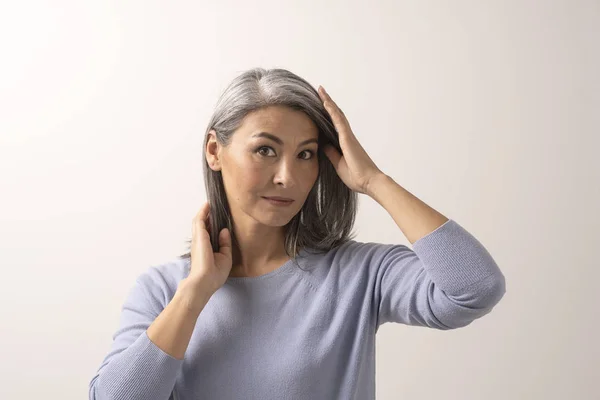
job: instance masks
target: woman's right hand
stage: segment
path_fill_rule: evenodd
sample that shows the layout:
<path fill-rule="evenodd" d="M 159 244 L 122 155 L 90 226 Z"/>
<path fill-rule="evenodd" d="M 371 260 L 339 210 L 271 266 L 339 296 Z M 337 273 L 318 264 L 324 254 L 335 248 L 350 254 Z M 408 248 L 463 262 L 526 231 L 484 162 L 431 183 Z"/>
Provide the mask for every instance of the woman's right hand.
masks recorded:
<path fill-rule="evenodd" d="M 192 220 L 192 237 L 191 250 L 190 271 L 186 281 L 193 286 L 197 285 L 207 291 L 212 295 L 226 282 L 232 267 L 232 244 L 230 230 L 224 227 L 219 234 L 219 252 L 213 252 L 212 246 L 210 241 L 209 226 L 209 218 L 210 204 L 206 201 Z"/>

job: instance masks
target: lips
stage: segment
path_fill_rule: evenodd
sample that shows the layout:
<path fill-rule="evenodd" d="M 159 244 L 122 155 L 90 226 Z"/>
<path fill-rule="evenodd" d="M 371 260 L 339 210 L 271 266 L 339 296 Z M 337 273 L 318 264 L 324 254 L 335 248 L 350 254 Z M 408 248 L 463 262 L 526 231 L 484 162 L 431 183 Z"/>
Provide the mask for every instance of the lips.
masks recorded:
<path fill-rule="evenodd" d="M 265 196 L 264 198 L 278 201 L 287 202 L 291 202 L 294 200 L 292 199 L 283 197 L 275 196 L 268 196 L 270 197 Z"/>

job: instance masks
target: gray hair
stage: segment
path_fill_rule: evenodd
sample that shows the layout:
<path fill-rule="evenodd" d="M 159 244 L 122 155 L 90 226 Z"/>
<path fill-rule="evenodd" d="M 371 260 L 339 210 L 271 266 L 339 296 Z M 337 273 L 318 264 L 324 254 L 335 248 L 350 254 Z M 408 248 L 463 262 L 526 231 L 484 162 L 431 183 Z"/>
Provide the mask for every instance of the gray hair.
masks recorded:
<path fill-rule="evenodd" d="M 254 68 L 244 72 L 233 80 L 218 100 L 215 110 L 206 130 L 203 150 L 205 187 L 210 207 L 209 224 L 210 238 L 213 251 L 218 252 L 218 234 L 224 228 L 228 228 L 235 248 L 237 243 L 232 227 L 231 215 L 222 177 L 221 172 L 212 170 L 208 165 L 206 155 L 206 147 L 210 131 L 215 130 L 218 142 L 225 146 L 229 145 L 233 134 L 240 126 L 245 116 L 251 112 L 271 105 L 283 105 L 303 112 L 308 115 L 318 128 L 318 155 L 319 173 L 316 181 L 301 209 L 285 227 L 285 251 L 294 261 L 300 250 L 305 248 L 325 252 L 354 238 L 355 234 L 352 230 L 357 212 L 357 193 L 348 188 L 339 177 L 333 166 L 323 151 L 325 145 L 330 144 L 341 153 L 338 134 L 329 113 L 324 107 L 317 91 L 304 79 L 285 69 L 274 69 Z M 188 253 L 178 257 L 191 259 L 191 238 L 188 242 Z"/>

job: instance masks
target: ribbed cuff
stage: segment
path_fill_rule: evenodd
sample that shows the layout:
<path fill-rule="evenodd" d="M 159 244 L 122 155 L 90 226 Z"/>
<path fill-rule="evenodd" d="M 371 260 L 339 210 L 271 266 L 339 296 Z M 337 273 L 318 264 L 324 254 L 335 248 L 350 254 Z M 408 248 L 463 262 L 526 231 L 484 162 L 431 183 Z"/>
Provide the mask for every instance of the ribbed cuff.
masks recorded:
<path fill-rule="evenodd" d="M 173 389 L 177 375 L 184 361 L 179 360 L 166 353 L 153 343 L 149 338 L 146 330 L 137 340 L 128 347 L 120 357 L 108 364 L 98 379 L 99 391 L 106 394 L 106 398 L 123 400 L 142 399 L 167 399 Z"/>
<path fill-rule="evenodd" d="M 460 294 L 466 288 L 474 284 L 481 282 L 492 275 L 497 275 L 500 280 L 504 278 L 498 266 L 488 251 L 478 240 L 454 220 L 449 219 L 446 223 L 424 237 L 413 243 L 413 249 L 424 264 L 424 268 L 428 271 L 433 281 L 448 294 Z"/>

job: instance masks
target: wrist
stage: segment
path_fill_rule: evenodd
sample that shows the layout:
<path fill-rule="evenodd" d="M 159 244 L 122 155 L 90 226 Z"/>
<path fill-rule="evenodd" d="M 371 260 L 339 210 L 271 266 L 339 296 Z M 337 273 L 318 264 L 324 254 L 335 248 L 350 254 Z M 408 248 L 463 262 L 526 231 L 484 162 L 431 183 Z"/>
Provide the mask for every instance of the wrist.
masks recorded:
<path fill-rule="evenodd" d="M 209 300 L 213 293 L 213 292 L 204 285 L 199 283 L 193 282 L 185 278 L 179 284 L 175 296 L 190 310 L 200 312 Z"/>
<path fill-rule="evenodd" d="M 366 189 L 366 194 L 374 199 L 377 195 L 379 190 L 378 189 L 388 181 L 392 180 L 392 178 L 386 174 L 382 172 L 380 172 L 369 179 Z"/>

